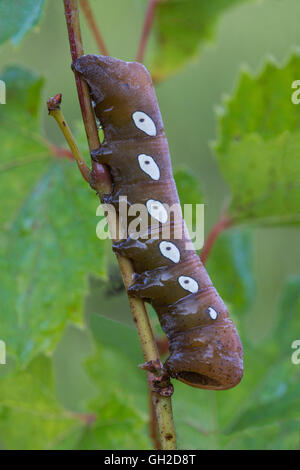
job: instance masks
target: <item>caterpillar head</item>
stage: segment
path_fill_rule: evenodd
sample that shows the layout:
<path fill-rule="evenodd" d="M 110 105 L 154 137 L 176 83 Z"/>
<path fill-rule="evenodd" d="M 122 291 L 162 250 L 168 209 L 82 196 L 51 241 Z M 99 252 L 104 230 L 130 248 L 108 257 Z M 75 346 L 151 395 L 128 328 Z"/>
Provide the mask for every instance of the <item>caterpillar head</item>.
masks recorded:
<path fill-rule="evenodd" d="M 162 319 L 162 326 L 169 338 L 169 350 L 170 354 L 165 364 L 170 375 L 185 383 L 198 388 L 220 390 L 232 388 L 240 382 L 243 374 L 243 349 L 236 329 L 229 316 L 225 305 L 217 293 L 212 293 L 212 288 L 207 288 L 195 295 L 190 295 L 167 307 Z"/>
<path fill-rule="evenodd" d="M 236 330 L 231 320 L 227 318 L 214 325 L 209 325 L 196 328 L 175 335 L 169 343 L 170 356 L 168 358 L 165 365 L 170 375 L 187 384 L 198 388 L 219 390 L 223 390 L 231 388 L 237 385 L 242 378 L 243 372 L 242 347 Z"/>
<path fill-rule="evenodd" d="M 92 98 L 95 104 L 95 112 L 103 127 L 106 138 L 119 140 L 123 138 L 136 138 L 144 136 L 155 136 L 163 133 L 163 125 L 150 75 L 146 68 L 142 64 L 135 62 L 127 62 L 106 56 L 86 55 L 81 57 L 73 64 L 73 68 L 85 79 L 90 88 Z"/>

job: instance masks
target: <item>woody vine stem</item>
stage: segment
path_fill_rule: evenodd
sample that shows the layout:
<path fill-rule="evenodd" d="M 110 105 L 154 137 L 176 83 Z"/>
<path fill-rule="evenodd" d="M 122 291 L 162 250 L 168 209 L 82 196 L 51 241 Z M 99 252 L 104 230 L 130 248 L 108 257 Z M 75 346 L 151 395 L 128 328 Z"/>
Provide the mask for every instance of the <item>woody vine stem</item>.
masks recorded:
<path fill-rule="evenodd" d="M 163 396 L 155 390 L 155 384 L 159 383 L 162 379 L 159 366 L 161 362 L 144 303 L 139 299 L 129 298 L 130 305 L 133 317 L 136 324 L 146 364 L 144 368 L 147 372 L 153 405 L 155 409 L 159 436 L 162 449 L 176 449 L 176 438 L 173 420 L 171 400 L 170 396 Z M 100 142 L 87 84 L 75 73 L 75 78 L 78 96 L 90 151 L 100 148 Z M 71 54 L 73 62 L 84 53 L 81 36 L 78 8 L 78 0 L 64 0 L 64 6 L 68 32 Z M 89 179 L 90 185 L 98 192 L 101 201 L 103 194 L 111 191 L 111 182 L 109 172 L 104 166 L 92 161 L 92 169 L 85 179 Z M 66 137 L 79 167 L 84 170 L 84 178 L 86 175 L 86 170 L 78 150 L 75 146 L 70 132 L 67 136 L 65 132 L 67 126 L 59 108 L 61 98 L 58 94 L 58 100 L 49 101 L 49 113 L 55 117 Z M 131 283 L 134 272 L 131 261 L 122 256 L 117 256 L 120 269 L 126 290 Z M 112 225 L 108 217 L 108 229 Z"/>

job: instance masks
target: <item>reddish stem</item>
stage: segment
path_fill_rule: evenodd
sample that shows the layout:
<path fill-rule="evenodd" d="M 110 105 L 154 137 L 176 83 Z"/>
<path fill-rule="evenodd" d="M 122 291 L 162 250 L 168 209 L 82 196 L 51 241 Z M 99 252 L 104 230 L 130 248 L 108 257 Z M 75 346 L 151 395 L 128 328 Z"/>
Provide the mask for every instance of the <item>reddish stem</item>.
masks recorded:
<path fill-rule="evenodd" d="M 87 426 L 92 426 L 95 422 L 97 417 L 96 414 L 92 413 L 77 413 L 76 412 L 72 413 L 72 417 L 73 416 L 79 420 Z"/>
<path fill-rule="evenodd" d="M 99 50 L 102 55 L 106 55 L 107 56 L 109 55 L 108 50 L 104 41 L 97 25 L 95 21 L 93 13 L 90 5 L 89 0 L 79 0 L 80 4 L 80 5 L 85 16 L 88 24 L 90 28 L 96 42 Z"/>
<path fill-rule="evenodd" d="M 49 149 L 54 156 L 58 158 L 67 158 L 71 160 L 74 160 L 74 157 L 71 151 L 68 149 L 63 148 L 55 145 L 50 142 L 47 142 L 47 145 Z"/>
<path fill-rule="evenodd" d="M 201 260 L 204 265 L 205 265 L 210 254 L 212 248 L 218 236 L 226 229 L 232 226 L 233 222 L 233 218 L 228 216 L 229 215 L 222 215 L 217 222 L 213 227 L 210 232 L 204 244 L 201 255 Z"/>
<path fill-rule="evenodd" d="M 146 48 L 149 37 L 151 30 L 155 14 L 155 11 L 156 7 L 161 0 L 149 0 L 147 8 L 144 22 L 140 41 L 137 55 L 136 60 L 139 62 L 143 62 Z"/>
<path fill-rule="evenodd" d="M 160 356 L 163 356 L 167 354 L 168 352 L 168 339 L 165 337 L 156 337 L 156 342 Z"/>

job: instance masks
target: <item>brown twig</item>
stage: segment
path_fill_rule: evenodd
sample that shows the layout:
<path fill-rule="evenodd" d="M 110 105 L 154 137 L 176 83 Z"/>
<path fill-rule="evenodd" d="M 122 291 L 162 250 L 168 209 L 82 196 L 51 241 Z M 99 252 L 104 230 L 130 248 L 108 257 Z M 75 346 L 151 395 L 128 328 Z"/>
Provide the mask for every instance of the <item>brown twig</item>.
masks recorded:
<path fill-rule="evenodd" d="M 205 265 L 210 254 L 212 248 L 218 236 L 226 229 L 232 226 L 234 221 L 234 219 L 225 214 L 222 214 L 217 222 L 213 227 L 209 233 L 208 237 L 205 241 L 201 254 L 201 260 L 204 265 Z"/>
<path fill-rule="evenodd" d="M 155 15 L 155 10 L 157 6 L 161 1 L 162 0 L 148 0 L 148 4 L 146 12 L 141 36 L 140 40 L 137 54 L 136 59 L 139 62 L 143 62 L 147 44 L 153 23 Z"/>
<path fill-rule="evenodd" d="M 86 18 L 88 24 L 90 28 L 98 47 L 100 53 L 107 56 L 109 55 L 108 50 L 104 41 L 97 25 L 95 21 L 93 13 L 90 5 L 89 0 L 79 0 L 81 8 Z"/>
<path fill-rule="evenodd" d="M 149 375 L 148 373 L 149 391 L 149 425 L 150 437 L 153 443 L 154 448 L 157 450 L 161 450 L 160 442 L 158 436 L 158 429 L 156 416 L 155 409 L 153 403 L 151 389 L 151 384 Z M 168 352 L 168 341 L 167 337 L 161 337 L 155 337 L 155 339 L 158 350 L 160 356 L 165 356 Z"/>
<path fill-rule="evenodd" d="M 157 348 L 144 303 L 141 299 L 129 297 L 129 301 L 134 320 L 136 324 L 146 362 L 160 360 Z M 152 392 L 152 398 L 156 414 L 161 444 L 162 448 L 167 450 L 176 449 L 176 437 L 173 420 L 171 398 L 162 396 L 158 393 Z M 75 74 L 77 90 L 90 151 L 97 149 L 100 145 L 100 143 L 94 113 L 91 104 L 88 87 L 79 75 Z M 83 53 L 83 49 L 81 37 L 78 10 L 78 0 L 64 0 L 64 6 L 69 38 L 71 54 L 74 63 Z M 111 182 L 109 173 L 105 167 L 93 161 L 92 172 L 94 173 L 93 186 L 102 198 L 104 193 L 111 192 Z M 124 283 L 127 290 L 131 283 L 134 273 L 133 267 L 131 261 L 121 256 L 117 256 Z M 108 214 L 107 220 L 109 229 L 114 226 Z"/>
<path fill-rule="evenodd" d="M 156 392 L 161 396 L 167 397 L 171 397 L 174 391 L 173 385 L 170 382 L 170 377 L 159 358 L 155 360 L 152 360 L 140 365 L 139 367 L 144 370 L 148 371 L 150 373 L 148 377 L 149 379 L 149 383 L 151 390 Z"/>
<path fill-rule="evenodd" d="M 90 150 L 91 151 L 99 148 L 100 144 L 96 122 L 94 116 L 94 112 L 91 103 L 88 86 L 85 81 L 81 79 L 79 75 L 75 72 L 76 87 L 85 129 Z M 66 22 L 68 31 L 70 48 L 72 60 L 74 62 L 81 56 L 84 54 L 81 35 L 80 25 L 79 21 L 78 4 L 77 0 L 64 0 Z M 107 184 L 110 185 L 110 178 L 107 170 Z"/>
<path fill-rule="evenodd" d="M 160 439 L 159 441 L 158 434 L 157 423 L 156 414 L 154 406 L 152 397 L 152 393 L 150 391 L 149 396 L 149 429 L 150 437 L 153 443 L 153 445 L 156 450 L 160 450 L 161 448 Z"/>

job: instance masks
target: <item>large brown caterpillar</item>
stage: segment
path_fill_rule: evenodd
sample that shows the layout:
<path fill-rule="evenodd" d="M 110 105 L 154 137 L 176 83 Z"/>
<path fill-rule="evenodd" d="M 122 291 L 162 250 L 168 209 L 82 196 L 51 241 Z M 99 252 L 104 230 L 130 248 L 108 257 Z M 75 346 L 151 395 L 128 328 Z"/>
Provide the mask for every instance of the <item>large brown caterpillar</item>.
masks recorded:
<path fill-rule="evenodd" d="M 92 153 L 92 157 L 110 168 L 113 184 L 113 192 L 104 197 L 104 202 L 112 204 L 119 210 L 119 196 L 127 196 L 128 206 L 138 203 L 144 204 L 151 217 L 157 220 L 159 235 L 165 225 L 173 226 L 169 239 L 141 237 L 137 239 L 129 238 L 114 243 L 114 251 L 132 259 L 136 275 L 133 283 L 129 289 L 129 295 L 141 297 L 152 304 L 158 314 L 161 325 L 169 340 L 169 356 L 164 365 L 171 376 L 195 387 L 220 390 L 231 388 L 240 382 L 243 372 L 243 350 L 238 334 L 225 305 L 213 285 L 195 250 L 186 249 L 187 243 L 191 243 L 182 218 L 183 236 L 180 240 L 174 237 L 175 222 L 164 208 L 164 204 L 171 206 L 179 203 L 176 187 L 173 177 L 167 141 L 158 104 L 150 75 L 144 66 L 135 62 L 130 63 L 104 56 L 86 55 L 75 61 L 74 68 L 88 83 L 95 108 L 95 113 L 104 131 L 105 139 L 101 148 Z"/>

